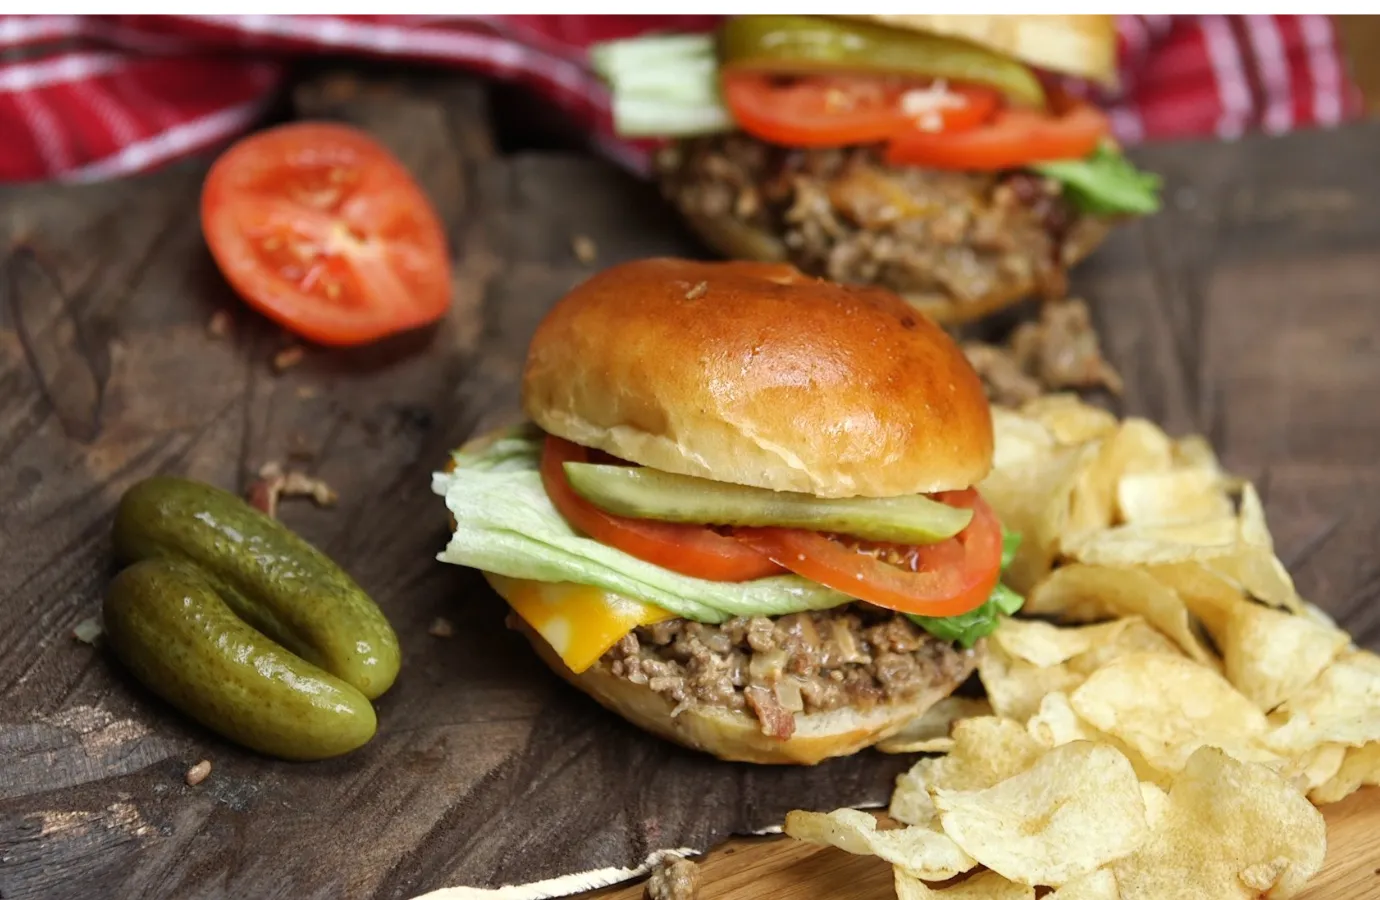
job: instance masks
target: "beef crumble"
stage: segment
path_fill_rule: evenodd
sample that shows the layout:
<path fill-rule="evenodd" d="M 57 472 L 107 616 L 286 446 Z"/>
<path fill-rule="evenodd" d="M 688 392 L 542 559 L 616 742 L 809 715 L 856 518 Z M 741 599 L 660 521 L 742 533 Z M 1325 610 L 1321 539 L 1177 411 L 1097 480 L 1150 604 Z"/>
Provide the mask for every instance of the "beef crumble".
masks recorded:
<path fill-rule="evenodd" d="M 958 302 L 978 302 L 994 296 L 1015 297 L 1036 293 L 1050 299 L 1065 295 L 1065 268 L 1092 249 L 1110 229 L 1109 220 L 1080 214 L 1066 201 L 1059 183 L 1027 172 L 980 173 L 886 166 L 876 147 L 802 150 L 773 146 L 738 133 L 690 140 L 671 146 L 657 158 L 664 194 L 692 221 L 734 222 L 755 231 L 753 256 L 792 262 L 803 270 L 841 282 L 877 283 L 906 295 L 947 297 Z"/>
<path fill-rule="evenodd" d="M 1082 300 L 1070 299 L 1066 301 L 1044 304 L 1038 321 L 1021 323 L 1003 345 L 966 341 L 962 349 L 982 380 L 990 400 L 999 405 L 1017 407 L 1044 394 L 1069 389 L 1091 390 L 1101 388 L 1118 395 L 1124 386 L 1119 374 L 1103 356 L 1087 305 Z"/>
<path fill-rule="evenodd" d="M 672 856 L 663 860 L 655 866 L 646 884 L 646 897 L 650 900 L 696 900 L 699 895 L 699 869 L 697 864 L 682 857 Z"/>
<path fill-rule="evenodd" d="M 647 687 L 677 704 L 677 712 L 696 707 L 717 707 L 748 712 L 760 721 L 764 733 L 783 739 L 795 732 L 794 714 L 826 711 L 846 707 L 867 709 L 882 703 L 907 700 L 935 687 L 955 688 L 971 672 L 974 655 L 935 638 L 903 616 L 859 603 L 832 609 L 774 617 L 737 617 L 715 626 L 678 618 L 638 628 L 623 638 L 597 663 L 615 676 Z"/>

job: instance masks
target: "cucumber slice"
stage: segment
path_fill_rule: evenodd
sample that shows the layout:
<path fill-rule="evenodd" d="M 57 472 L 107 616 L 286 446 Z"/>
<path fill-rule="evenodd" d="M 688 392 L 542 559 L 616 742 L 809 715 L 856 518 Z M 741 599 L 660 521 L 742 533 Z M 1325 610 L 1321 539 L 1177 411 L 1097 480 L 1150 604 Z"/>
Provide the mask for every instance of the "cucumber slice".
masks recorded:
<path fill-rule="evenodd" d="M 949 506 L 921 495 L 881 498 L 818 498 L 804 493 L 782 492 L 669 473 L 647 468 L 567 462 L 563 467 L 574 492 L 592 504 L 614 515 L 679 523 L 746 526 L 777 526 L 843 534 L 868 540 L 906 544 L 925 544 L 940 542 L 962 531 L 971 520 L 972 511 Z"/>

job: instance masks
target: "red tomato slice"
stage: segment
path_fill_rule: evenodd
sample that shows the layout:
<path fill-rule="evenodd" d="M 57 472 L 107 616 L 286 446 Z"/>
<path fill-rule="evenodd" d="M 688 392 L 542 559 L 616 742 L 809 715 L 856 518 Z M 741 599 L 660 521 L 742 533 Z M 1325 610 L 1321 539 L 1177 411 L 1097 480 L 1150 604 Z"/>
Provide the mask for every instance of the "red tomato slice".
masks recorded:
<path fill-rule="evenodd" d="M 326 345 L 358 345 L 435 321 L 444 315 L 450 303 L 451 267 L 444 232 L 431 204 L 403 166 L 383 147 L 355 128 L 326 123 L 296 123 L 269 129 L 244 138 L 218 158 L 206 178 L 201 199 L 201 225 L 214 259 L 231 286 L 253 307 L 304 338 Z"/>
<path fill-rule="evenodd" d="M 778 76 L 742 71 L 728 71 L 721 76 L 722 94 L 735 122 L 746 132 L 766 142 L 795 147 L 830 147 L 881 142 L 897 134 L 926 126 L 949 132 L 976 127 L 994 113 L 1000 100 L 998 92 L 978 86 L 952 85 L 940 90 L 931 84 L 914 80 L 861 76 L 812 76 L 786 80 Z M 908 112 L 906 96 L 923 91 L 942 98 L 942 104 L 925 104 L 924 112 Z"/>
<path fill-rule="evenodd" d="M 588 449 L 548 434 L 540 467 L 543 483 L 554 506 L 570 524 L 590 537 L 645 561 L 682 574 L 713 581 L 742 582 L 781 573 L 782 568 L 755 549 L 731 537 L 722 535 L 705 526 L 670 523 L 616 516 L 599 509 L 582 498 L 571 488 L 562 467 L 565 462 L 588 462 L 591 455 Z"/>
<path fill-rule="evenodd" d="M 867 602 L 896 611 L 931 616 L 950 616 L 966 612 L 986 602 L 999 579 L 1002 548 L 1001 529 L 995 514 L 973 489 L 934 495 L 943 502 L 973 510 L 974 517 L 966 529 L 954 538 L 932 545 L 909 546 L 853 541 L 805 531 L 778 528 L 738 529 L 734 535 L 797 574 Z"/>
<path fill-rule="evenodd" d="M 914 165 L 942 169 L 974 171 L 993 171 L 1020 167 L 1034 162 L 1083 158 L 1092 152 L 1109 132 L 1109 123 L 1101 111 L 1086 103 L 1076 103 L 1055 114 L 1017 108 L 1003 108 L 984 126 L 956 133 L 933 133 L 915 129 L 894 136 L 886 150 L 886 161 L 892 165 Z"/>

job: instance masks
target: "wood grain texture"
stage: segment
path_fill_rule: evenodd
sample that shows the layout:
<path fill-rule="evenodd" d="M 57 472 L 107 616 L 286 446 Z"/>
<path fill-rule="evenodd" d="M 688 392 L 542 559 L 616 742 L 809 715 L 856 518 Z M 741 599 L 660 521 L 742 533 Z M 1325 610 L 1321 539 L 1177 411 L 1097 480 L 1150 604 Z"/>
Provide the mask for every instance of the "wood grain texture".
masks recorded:
<path fill-rule="evenodd" d="M 418 90 L 331 78 L 298 92 L 299 110 L 359 122 L 396 150 L 437 203 L 456 257 L 455 308 L 440 327 L 353 352 L 308 351 L 301 365 L 275 376 L 269 362 L 285 338 L 239 305 L 216 272 L 197 229 L 198 164 L 100 187 L 17 189 L 0 194 L 0 732 L 0 898 L 172 897 L 405 898 L 449 884 L 495 885 L 640 862 L 655 848 L 711 845 L 727 835 L 777 824 L 786 810 L 880 802 L 905 760 L 866 754 L 811 770 L 720 765 L 641 735 L 557 682 L 502 625 L 503 605 L 471 573 L 432 562 L 446 538 L 444 507 L 429 492 L 429 475 L 452 445 L 512 411 L 525 341 L 546 307 L 587 272 L 569 249 L 576 233 L 593 239 L 602 265 L 653 254 L 699 252 L 648 190 L 597 161 L 564 155 L 496 155 L 485 123 L 483 93 L 465 82 L 445 81 Z M 1143 156 L 1170 177 L 1169 210 L 1123 231 L 1079 278 L 1128 382 L 1127 409 L 1212 435 L 1230 465 L 1260 479 L 1282 553 L 1311 597 L 1374 646 L 1380 642 L 1380 573 L 1371 550 L 1380 531 L 1380 405 L 1361 399 L 1380 384 L 1377 238 L 1380 234 L 1380 131 L 1370 127 L 1234 145 L 1162 147 Z M 105 653 L 71 639 L 72 626 L 97 612 L 109 575 L 109 516 L 121 490 L 153 472 L 174 472 L 241 489 L 261 463 L 291 458 L 341 491 L 334 510 L 286 503 L 283 519 L 344 565 L 385 609 L 403 641 L 404 675 L 380 704 L 380 736 L 360 753 L 330 762 L 299 766 L 258 759 L 190 725 L 117 672 Z M 202 757 L 215 764 L 208 781 L 189 789 L 182 773 Z M 231 335 L 214 340 L 205 325 L 217 309 L 233 313 Z M 426 629 L 440 615 L 456 624 L 453 639 L 431 638 Z"/>
<path fill-rule="evenodd" d="M 577 232 L 596 242 L 600 263 L 695 250 L 646 188 L 595 160 L 553 156 L 495 157 L 488 139 L 481 92 L 461 82 L 410 92 L 343 79 L 316 83 L 298 93 L 297 104 L 310 115 L 340 115 L 374 131 L 419 176 L 445 221 L 457 259 L 454 309 L 440 327 L 353 352 L 307 352 L 303 363 L 277 376 L 269 364 L 286 339 L 233 300 L 202 244 L 195 214 L 201 167 L 91 188 L 17 190 L 6 193 L 0 302 L 0 861 L 0 895 L 6 900 L 105 897 L 408 897 L 444 885 L 525 882 L 603 867 L 636 865 L 661 846 L 709 847 L 734 831 L 760 830 L 822 790 L 835 804 L 882 800 L 899 760 L 847 759 L 815 771 L 724 766 L 646 737 L 561 684 L 503 624 L 505 607 L 476 574 L 433 561 L 448 537 L 444 504 L 430 492 L 430 473 L 468 436 L 515 409 L 518 373 L 530 333 L 547 307 L 589 271 L 570 251 Z M 380 736 L 356 755 L 316 765 L 282 764 L 242 752 L 190 724 L 121 675 L 105 654 L 72 639 L 72 626 L 97 612 L 110 569 L 107 531 L 118 494 L 141 477 L 170 471 L 241 489 L 262 463 L 305 455 L 298 464 L 341 492 L 336 509 L 284 503 L 283 520 L 342 563 L 387 612 L 403 642 L 403 676 L 379 705 Z M 195 790 L 182 783 L 185 770 L 202 757 L 213 761 L 212 776 Z M 234 314 L 229 338 L 212 339 L 205 326 L 218 309 Z M 455 623 L 451 640 L 427 635 L 437 616 Z"/>
<path fill-rule="evenodd" d="M 765 896 L 778 900 L 812 900 L 826 896 L 830 900 L 895 900 L 892 867 L 873 857 L 853 856 L 836 849 L 778 838 L 736 839 L 706 855 L 701 861 L 701 900 L 753 900 Z M 1325 810 L 1330 848 L 1323 868 L 1297 900 L 1356 900 L 1380 895 L 1380 789 L 1368 788 Z M 644 900 L 644 887 L 639 883 L 585 895 L 600 900 Z"/>

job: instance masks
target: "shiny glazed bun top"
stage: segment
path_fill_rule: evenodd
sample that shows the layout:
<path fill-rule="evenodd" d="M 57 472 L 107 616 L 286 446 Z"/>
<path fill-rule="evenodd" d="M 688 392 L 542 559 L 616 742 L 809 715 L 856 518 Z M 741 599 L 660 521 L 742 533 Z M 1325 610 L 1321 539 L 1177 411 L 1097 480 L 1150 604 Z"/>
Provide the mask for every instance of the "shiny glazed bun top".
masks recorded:
<path fill-rule="evenodd" d="M 804 492 L 823 497 L 894 496 L 970 487 L 988 473 L 994 448 L 990 412 L 980 380 L 956 344 L 935 324 L 886 289 L 835 284 L 807 276 L 789 265 L 649 259 L 608 268 L 575 288 L 550 311 L 532 338 L 523 379 L 523 405 L 528 416 L 548 433 L 659 470 L 772 489 Z"/>

